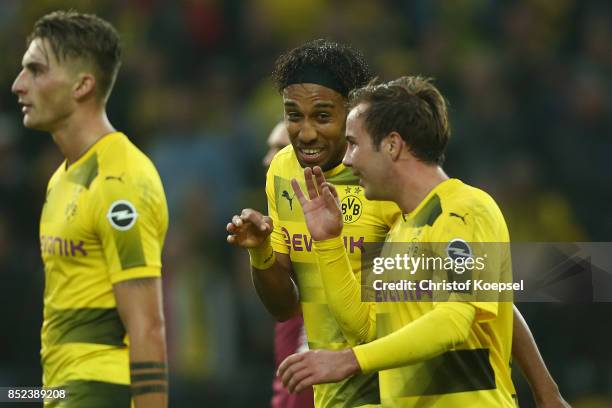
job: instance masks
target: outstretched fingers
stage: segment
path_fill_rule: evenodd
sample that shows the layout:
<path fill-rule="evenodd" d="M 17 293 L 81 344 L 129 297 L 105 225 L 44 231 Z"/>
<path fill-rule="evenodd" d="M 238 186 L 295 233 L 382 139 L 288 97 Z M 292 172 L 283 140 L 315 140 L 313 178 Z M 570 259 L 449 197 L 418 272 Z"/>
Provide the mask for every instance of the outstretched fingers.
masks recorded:
<path fill-rule="evenodd" d="M 323 185 L 322 190 L 322 194 L 324 199 L 326 203 L 326 207 L 329 208 L 335 208 L 339 207 L 337 196 L 337 193 L 335 197 L 331 190 L 329 185 Z"/>
<path fill-rule="evenodd" d="M 316 186 L 318 191 L 321 196 L 322 194 L 322 189 L 325 184 L 326 184 L 326 180 L 322 170 L 320 166 L 316 166 L 313 168 L 313 172 L 316 182 Z"/>
<path fill-rule="evenodd" d="M 301 189 L 298 182 L 295 178 L 291 178 L 291 184 L 292 188 L 302 207 L 303 209 L 305 205 L 306 205 L 308 201 L 305 197 L 304 194 Z"/>
<path fill-rule="evenodd" d="M 331 192 L 333 196 L 337 201 L 337 202 L 341 202 L 340 201 L 336 187 L 332 184 L 328 182 L 325 183 L 325 184 L 329 189 Z"/>
<path fill-rule="evenodd" d="M 319 196 L 319 194 L 317 188 L 313 179 L 313 169 L 307 166 L 304 170 L 305 183 L 306 183 L 307 190 L 309 197 L 310 200 L 313 200 Z"/>

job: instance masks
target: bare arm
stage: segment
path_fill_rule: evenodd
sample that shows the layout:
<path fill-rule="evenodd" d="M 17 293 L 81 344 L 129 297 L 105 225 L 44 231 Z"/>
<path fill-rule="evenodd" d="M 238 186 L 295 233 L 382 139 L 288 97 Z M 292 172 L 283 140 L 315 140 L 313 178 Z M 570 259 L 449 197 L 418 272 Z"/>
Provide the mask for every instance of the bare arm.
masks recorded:
<path fill-rule="evenodd" d="M 299 310 L 299 297 L 297 287 L 292 276 L 291 262 L 288 255 L 275 252 L 271 244 L 270 235 L 274 229 L 272 219 L 252 209 L 243 209 L 240 215 L 235 215 L 226 227 L 228 234 L 227 239 L 228 243 L 248 249 L 251 260 L 251 273 L 254 286 L 260 299 L 268 311 L 279 321 L 287 320 L 295 315 Z"/>
<path fill-rule="evenodd" d="M 570 407 L 560 394 L 558 387 L 548 370 L 535 342 L 534 338 L 526 322 L 518 309 L 514 305 L 514 313 L 512 354 L 531 387 L 534 398 L 539 408 L 568 408 Z"/>
<path fill-rule="evenodd" d="M 162 302 L 161 278 L 145 278 L 129 280 L 117 283 L 113 287 L 118 310 L 129 337 L 131 385 L 131 391 L 136 408 L 167 408 L 167 394 L 168 390 L 165 327 Z"/>
<path fill-rule="evenodd" d="M 270 314 L 274 316 L 277 321 L 285 321 L 296 315 L 299 311 L 299 297 L 297 287 L 292 277 L 291 261 L 288 255 L 275 252 L 276 260 L 272 267 L 262 270 L 251 266 L 251 271 L 253 283 L 257 293 L 260 299 Z"/>

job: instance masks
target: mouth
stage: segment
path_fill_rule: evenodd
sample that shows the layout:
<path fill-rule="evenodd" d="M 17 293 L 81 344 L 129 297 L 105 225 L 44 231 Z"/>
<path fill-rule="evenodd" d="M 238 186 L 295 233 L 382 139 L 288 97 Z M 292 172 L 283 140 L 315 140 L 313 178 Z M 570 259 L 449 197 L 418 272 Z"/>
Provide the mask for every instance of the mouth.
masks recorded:
<path fill-rule="evenodd" d="M 303 163 L 314 164 L 319 163 L 322 159 L 326 149 L 318 147 L 320 148 L 298 148 L 297 151 L 298 155 Z"/>
<path fill-rule="evenodd" d="M 32 106 L 31 104 L 23 103 L 24 102 L 20 102 L 18 103 L 22 106 L 21 110 L 23 114 L 27 113 L 31 110 Z"/>

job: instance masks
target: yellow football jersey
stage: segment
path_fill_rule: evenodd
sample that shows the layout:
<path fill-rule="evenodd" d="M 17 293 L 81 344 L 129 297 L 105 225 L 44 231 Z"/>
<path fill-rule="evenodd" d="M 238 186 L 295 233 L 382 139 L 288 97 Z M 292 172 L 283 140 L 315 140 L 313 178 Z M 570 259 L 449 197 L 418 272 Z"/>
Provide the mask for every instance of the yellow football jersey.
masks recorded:
<path fill-rule="evenodd" d="M 476 307 L 476 318 L 466 342 L 436 357 L 415 364 L 384 370 L 379 373 L 381 401 L 383 407 L 514 407 L 514 389 L 510 374 L 513 315 L 512 302 L 480 301 L 469 293 L 442 292 L 461 300 L 467 300 Z M 456 179 L 449 179 L 436 186 L 413 212 L 400 218 L 391 230 L 381 254 L 383 258 L 395 257 L 398 249 L 388 250 L 395 243 L 400 243 L 417 257 L 423 252 L 429 256 L 452 257 L 454 252 L 465 254 L 476 251 L 473 243 L 481 243 L 477 251 L 490 249 L 495 253 L 487 268 L 496 272 L 505 279 L 511 278 L 511 265 L 509 253 L 499 254 L 508 248 L 509 238 L 504 218 L 493 199 L 483 191 L 467 185 Z M 383 300 L 376 307 L 376 326 L 378 339 L 398 330 L 433 310 L 440 298 L 433 291 L 417 290 L 412 292 L 400 291 L 378 300 Z M 375 365 L 376 355 L 393 355 L 394 350 L 372 350 L 375 342 L 368 345 L 369 355 L 362 354 L 361 364 L 364 371 Z M 427 275 L 434 281 L 443 281 L 432 276 L 432 270 L 421 269 L 414 276 L 414 280 Z M 360 356 L 360 347 L 355 347 L 356 356 Z"/>
<path fill-rule="evenodd" d="M 324 348 L 335 350 L 349 348 L 348 343 L 328 306 L 313 246 L 313 242 L 308 232 L 300 204 L 290 184 L 292 178 L 297 179 L 303 191 L 306 191 L 303 170 L 297 159 L 292 146 L 287 146 L 275 156 L 268 171 L 266 187 L 269 215 L 273 219 L 274 225 L 271 241 L 275 252 L 289 254 L 299 290 L 305 328 L 310 349 Z M 400 212 L 394 203 L 369 201 L 364 196 L 363 188 L 358 185 L 358 179 L 354 177 L 351 170 L 341 164 L 324 173 L 327 181 L 335 185 L 338 192 L 344 219 L 343 239 L 355 276 L 359 280 L 361 276 L 361 257 L 365 242 L 382 242 Z M 355 407 L 378 403 L 379 395 L 377 373 L 355 376 L 338 383 L 315 385 L 315 404 L 318 408 L 327 407 Z"/>
<path fill-rule="evenodd" d="M 130 279 L 161 276 L 161 253 L 168 222 L 167 205 L 161 181 L 153 163 L 121 133 L 116 132 L 103 137 L 78 160 L 67 168 L 64 161 L 50 180 L 40 222 L 40 246 L 45 270 L 44 319 L 42 330 L 42 344 L 43 384 L 48 387 L 65 385 L 71 381 L 88 380 L 122 384 L 130 384 L 128 345 L 126 332 L 118 314 L 112 288 L 113 284 Z"/>

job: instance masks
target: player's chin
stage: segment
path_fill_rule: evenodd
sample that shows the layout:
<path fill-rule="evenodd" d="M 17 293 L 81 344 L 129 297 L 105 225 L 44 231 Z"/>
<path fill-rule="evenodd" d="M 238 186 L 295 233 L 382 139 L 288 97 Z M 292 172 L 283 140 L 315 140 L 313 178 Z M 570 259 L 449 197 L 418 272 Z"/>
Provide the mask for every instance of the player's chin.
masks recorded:
<path fill-rule="evenodd" d="M 380 195 L 375 191 L 375 189 L 361 178 L 360 177 L 359 183 L 363 188 L 365 198 L 369 200 L 375 200 L 380 199 Z"/>
<path fill-rule="evenodd" d="M 37 122 L 31 115 L 27 114 L 23 116 L 23 126 L 29 129 L 41 130 L 43 129 L 40 129 L 40 123 Z"/>

